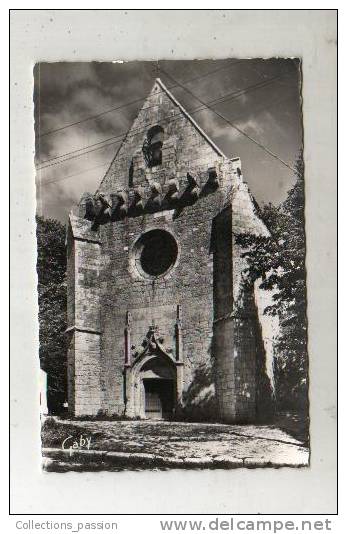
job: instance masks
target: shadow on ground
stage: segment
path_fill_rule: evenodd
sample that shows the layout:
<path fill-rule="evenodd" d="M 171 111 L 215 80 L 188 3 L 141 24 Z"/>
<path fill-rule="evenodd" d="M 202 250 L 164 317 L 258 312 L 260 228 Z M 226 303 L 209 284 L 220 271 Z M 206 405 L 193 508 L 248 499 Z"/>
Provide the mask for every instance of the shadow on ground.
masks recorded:
<path fill-rule="evenodd" d="M 82 470 L 121 470 L 125 469 L 212 468 L 306 466 L 309 461 L 309 451 L 307 446 L 284 431 L 273 426 L 239 425 L 153 421 L 83 421 L 61 420 L 51 416 L 44 421 L 42 429 L 42 442 L 45 470 L 50 471 Z"/>

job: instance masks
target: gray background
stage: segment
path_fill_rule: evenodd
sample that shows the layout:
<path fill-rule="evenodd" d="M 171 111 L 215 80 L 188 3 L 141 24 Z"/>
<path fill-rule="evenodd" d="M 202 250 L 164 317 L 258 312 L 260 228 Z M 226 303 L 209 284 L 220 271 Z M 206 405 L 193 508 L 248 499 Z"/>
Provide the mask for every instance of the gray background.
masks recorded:
<path fill-rule="evenodd" d="M 11 16 L 11 145 L 11 315 L 11 399 L 12 513 L 335 513 L 336 507 L 336 105 L 336 12 L 332 10 L 187 11 L 121 11 L 13 10 Z M 304 154 L 306 167 L 306 211 L 311 420 L 312 455 L 310 469 L 266 469 L 223 471 L 199 471 L 43 474 L 40 469 L 38 341 L 35 256 L 35 190 L 33 118 L 33 64 L 38 61 L 134 60 L 269 57 L 303 57 Z"/>

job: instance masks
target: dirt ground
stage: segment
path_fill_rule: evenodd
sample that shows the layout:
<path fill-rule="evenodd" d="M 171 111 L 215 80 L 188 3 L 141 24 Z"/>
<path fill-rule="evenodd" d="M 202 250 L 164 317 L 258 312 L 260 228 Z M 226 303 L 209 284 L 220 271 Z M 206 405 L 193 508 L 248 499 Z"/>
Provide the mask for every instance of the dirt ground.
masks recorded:
<path fill-rule="evenodd" d="M 42 436 L 43 455 L 46 460 L 44 468 L 51 471 L 77 469 L 80 465 L 80 470 L 91 469 L 161 468 L 178 467 L 187 468 L 198 467 L 213 468 L 217 467 L 306 466 L 309 461 L 309 450 L 307 446 L 281 429 L 270 426 L 213 424 L 203 423 L 187 423 L 156 421 L 92 421 L 60 420 L 56 418 L 47 418 L 43 425 Z"/>

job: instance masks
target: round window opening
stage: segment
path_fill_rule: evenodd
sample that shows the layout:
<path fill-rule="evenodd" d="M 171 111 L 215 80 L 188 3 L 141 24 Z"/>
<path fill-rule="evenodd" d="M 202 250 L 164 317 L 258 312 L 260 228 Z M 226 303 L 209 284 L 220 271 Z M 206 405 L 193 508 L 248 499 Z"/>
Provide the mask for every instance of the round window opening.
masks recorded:
<path fill-rule="evenodd" d="M 163 275 L 172 268 L 176 261 L 178 253 L 178 247 L 175 239 L 169 232 L 162 230 L 151 230 L 140 237 L 135 246 L 135 260 L 137 268 L 140 273 L 148 277 L 157 277 Z"/>

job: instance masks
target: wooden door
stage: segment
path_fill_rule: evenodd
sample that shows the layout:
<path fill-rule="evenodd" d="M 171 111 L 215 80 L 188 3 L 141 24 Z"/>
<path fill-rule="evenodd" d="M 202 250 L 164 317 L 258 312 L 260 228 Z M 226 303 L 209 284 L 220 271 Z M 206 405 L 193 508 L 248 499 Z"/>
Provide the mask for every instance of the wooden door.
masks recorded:
<path fill-rule="evenodd" d="M 152 391 L 145 391 L 145 413 L 146 417 L 156 419 L 162 419 L 162 406 L 160 396 L 158 392 Z"/>

